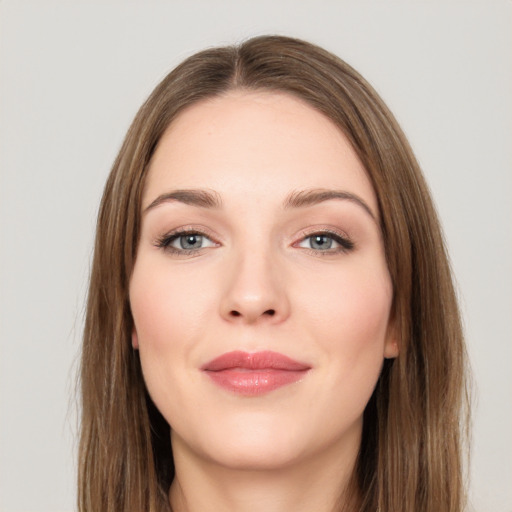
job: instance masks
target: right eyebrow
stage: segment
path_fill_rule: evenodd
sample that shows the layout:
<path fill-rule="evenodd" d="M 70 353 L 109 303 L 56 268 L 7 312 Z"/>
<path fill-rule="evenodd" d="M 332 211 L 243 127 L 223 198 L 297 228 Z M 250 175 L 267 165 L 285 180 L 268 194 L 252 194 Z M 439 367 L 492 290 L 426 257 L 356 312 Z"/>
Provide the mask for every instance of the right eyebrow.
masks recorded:
<path fill-rule="evenodd" d="M 223 205 L 219 195 L 213 191 L 201 189 L 184 189 L 182 190 L 174 190 L 160 195 L 149 204 L 143 211 L 144 214 L 162 204 L 168 202 L 177 201 L 186 204 L 206 208 L 211 208 L 218 209 Z"/>

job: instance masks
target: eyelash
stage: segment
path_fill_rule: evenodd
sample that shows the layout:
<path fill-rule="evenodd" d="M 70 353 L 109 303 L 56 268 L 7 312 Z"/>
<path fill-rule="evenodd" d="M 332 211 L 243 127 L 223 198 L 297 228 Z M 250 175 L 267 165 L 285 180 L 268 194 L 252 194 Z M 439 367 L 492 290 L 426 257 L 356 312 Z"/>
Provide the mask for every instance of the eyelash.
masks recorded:
<path fill-rule="evenodd" d="M 195 229 L 180 229 L 166 234 L 156 240 L 155 246 L 173 254 L 181 256 L 195 256 L 199 255 L 201 251 L 208 247 L 203 247 L 195 249 L 180 249 L 174 248 L 171 244 L 181 237 L 188 236 L 199 236 L 210 240 L 213 244 L 218 246 L 218 243 L 214 241 L 212 237 L 203 231 Z M 355 245 L 347 236 L 334 231 L 326 230 L 318 230 L 313 232 L 305 234 L 299 241 L 294 243 L 293 246 L 296 247 L 301 243 L 316 236 L 323 236 L 332 240 L 338 244 L 338 248 L 322 250 L 310 248 L 301 248 L 316 256 L 325 256 L 342 253 L 347 253 L 354 249 Z"/>
<path fill-rule="evenodd" d="M 355 246 L 354 242 L 345 234 L 340 234 L 339 232 L 326 229 L 322 230 L 321 229 L 305 234 L 300 240 L 292 245 L 296 246 L 308 239 L 311 239 L 316 236 L 323 236 L 332 240 L 339 245 L 333 249 L 330 248 L 326 250 L 319 250 L 311 248 L 302 248 L 305 250 L 310 252 L 316 256 L 325 256 L 334 255 L 342 253 L 347 253 L 353 250 Z"/>
<path fill-rule="evenodd" d="M 218 243 L 213 240 L 211 236 L 204 232 L 196 229 L 190 229 L 186 228 L 184 229 L 180 229 L 166 234 L 156 240 L 155 246 L 173 254 L 183 256 L 191 256 L 198 255 L 204 247 L 196 249 L 179 249 L 172 247 L 172 243 L 178 239 L 185 236 L 199 236 L 210 240 L 213 244 L 218 245 Z"/>

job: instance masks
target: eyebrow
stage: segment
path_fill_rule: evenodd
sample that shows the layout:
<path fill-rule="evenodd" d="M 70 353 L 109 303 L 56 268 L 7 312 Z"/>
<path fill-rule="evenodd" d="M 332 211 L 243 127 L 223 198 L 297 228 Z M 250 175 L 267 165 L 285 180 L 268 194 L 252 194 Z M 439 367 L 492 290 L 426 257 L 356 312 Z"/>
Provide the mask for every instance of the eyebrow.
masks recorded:
<path fill-rule="evenodd" d="M 302 208 L 312 206 L 327 201 L 335 199 L 340 200 L 347 200 L 354 203 L 359 206 L 370 215 L 373 220 L 377 223 L 377 217 L 367 203 L 359 196 L 350 192 L 338 190 L 324 189 L 307 189 L 309 190 L 295 191 L 290 194 L 285 201 L 284 206 L 286 209 L 291 208 Z"/>
<path fill-rule="evenodd" d="M 166 193 L 160 195 L 144 209 L 143 214 L 155 208 L 163 203 L 175 201 L 194 206 L 205 208 L 209 208 L 218 209 L 223 205 L 219 195 L 213 191 L 198 189 L 185 189 L 183 190 L 176 190 Z"/>
<path fill-rule="evenodd" d="M 337 190 L 325 189 L 309 189 L 293 192 L 286 198 L 283 204 L 285 209 L 305 208 L 316 205 L 329 200 L 347 200 L 352 202 L 361 207 L 373 220 L 377 222 L 376 216 L 366 202 L 360 197 L 350 192 Z M 160 195 L 143 210 L 144 214 L 150 210 L 155 208 L 163 203 L 175 201 L 194 206 L 211 209 L 220 209 L 222 206 L 222 201 L 220 195 L 216 192 L 212 190 L 198 189 L 183 189 L 168 192 Z"/>

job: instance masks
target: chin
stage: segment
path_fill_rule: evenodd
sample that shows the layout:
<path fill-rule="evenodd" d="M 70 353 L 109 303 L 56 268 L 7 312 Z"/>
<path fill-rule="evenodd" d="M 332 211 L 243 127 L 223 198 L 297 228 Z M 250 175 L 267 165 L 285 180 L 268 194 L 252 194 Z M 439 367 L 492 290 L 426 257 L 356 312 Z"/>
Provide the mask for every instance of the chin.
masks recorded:
<path fill-rule="evenodd" d="M 173 449 L 176 442 L 201 458 L 207 459 L 211 462 L 227 468 L 250 470 L 266 470 L 283 468 L 297 460 L 307 445 L 311 443 L 307 432 L 297 432 L 297 426 L 281 417 L 276 417 L 264 413 L 256 414 L 238 414 L 230 418 L 210 424 L 207 429 L 202 428 L 200 432 L 188 431 L 182 436 L 177 431 L 172 431 Z"/>
<path fill-rule="evenodd" d="M 214 447 L 210 447 L 210 458 L 218 464 L 224 467 L 235 470 L 252 471 L 268 471 L 284 469 L 296 463 L 300 459 L 299 446 L 294 446 L 284 445 L 277 439 L 271 443 L 263 443 L 259 441 L 252 443 L 245 441 L 226 444 L 214 451 Z"/>

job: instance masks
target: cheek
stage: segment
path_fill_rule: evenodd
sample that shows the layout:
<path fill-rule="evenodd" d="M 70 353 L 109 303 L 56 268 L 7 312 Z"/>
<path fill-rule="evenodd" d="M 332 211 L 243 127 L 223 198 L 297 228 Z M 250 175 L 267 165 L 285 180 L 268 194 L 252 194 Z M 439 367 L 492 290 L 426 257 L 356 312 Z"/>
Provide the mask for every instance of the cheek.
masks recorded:
<path fill-rule="evenodd" d="M 130 284 L 130 302 L 137 338 L 143 376 L 148 391 L 158 409 L 170 423 L 177 413 L 185 407 L 186 402 L 180 382 L 188 382 L 193 384 L 195 376 L 190 374 L 188 362 L 194 359 L 194 351 L 204 334 L 204 324 L 203 319 L 206 298 L 197 293 L 196 283 L 191 284 L 184 272 L 169 272 L 168 268 L 157 261 L 149 261 L 142 256 L 137 262 Z"/>
<path fill-rule="evenodd" d="M 342 425 L 357 421 L 361 417 L 372 394 L 380 374 L 383 364 L 392 294 L 387 272 L 371 276 L 354 272 L 341 275 L 331 281 L 330 292 L 316 302 L 317 324 L 325 326 L 322 330 L 319 326 L 317 333 L 323 334 L 316 338 L 323 351 L 323 362 L 326 369 L 325 396 L 322 400 L 323 408 L 331 410 L 332 417 Z"/>
<path fill-rule="evenodd" d="M 130 303 L 141 350 L 149 349 L 157 351 L 166 351 L 174 347 L 178 348 L 180 340 L 196 336 L 202 325 L 201 318 L 206 298 L 197 292 L 196 283 L 191 283 L 186 273 L 175 272 L 171 273 L 164 266 L 157 264 L 146 264 L 141 260 L 136 266 L 130 284 Z"/>
<path fill-rule="evenodd" d="M 309 326 L 305 326 L 312 334 L 316 332 L 316 339 L 332 359 L 355 371 L 359 368 L 365 369 L 364 361 L 369 362 L 369 368 L 376 366 L 379 370 L 382 362 L 388 330 L 388 324 L 392 298 L 392 286 L 386 267 L 382 264 L 374 265 L 348 265 L 341 270 L 337 267 L 317 278 L 314 287 L 309 287 L 309 300 L 301 305 L 301 310 L 311 312 L 306 316 Z M 297 296 L 306 297 L 305 290 Z M 363 360 L 360 365 L 355 365 L 359 360 Z"/>
<path fill-rule="evenodd" d="M 166 402 L 165 395 L 175 388 L 170 384 L 178 377 L 179 365 L 169 363 L 183 359 L 183 354 L 190 350 L 189 337 L 193 336 L 194 316 L 194 312 L 187 288 L 180 282 L 179 275 L 171 276 L 158 262 L 148 261 L 143 256 L 137 261 L 130 284 L 130 302 L 134 323 L 142 369 L 148 391 L 159 408 Z"/>

